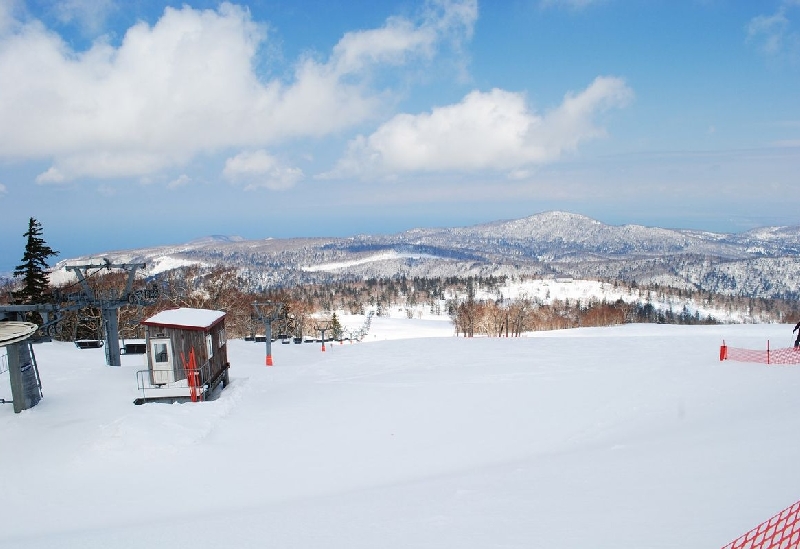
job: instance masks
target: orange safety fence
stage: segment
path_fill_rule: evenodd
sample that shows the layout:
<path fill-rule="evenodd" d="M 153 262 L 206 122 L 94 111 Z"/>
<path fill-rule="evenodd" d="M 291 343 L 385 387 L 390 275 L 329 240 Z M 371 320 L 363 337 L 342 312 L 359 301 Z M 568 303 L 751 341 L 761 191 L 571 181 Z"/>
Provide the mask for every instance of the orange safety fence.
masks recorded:
<path fill-rule="evenodd" d="M 800 546 L 800 500 L 771 518 L 725 546 L 721 549 L 792 549 Z"/>
<path fill-rule="evenodd" d="M 724 343 L 720 348 L 720 360 L 729 360 L 741 362 L 747 362 L 769 364 L 781 364 L 785 365 L 796 364 L 800 364 L 800 348 L 795 347 L 771 349 L 768 340 L 766 349 L 762 350 L 758 350 L 730 347 Z"/>

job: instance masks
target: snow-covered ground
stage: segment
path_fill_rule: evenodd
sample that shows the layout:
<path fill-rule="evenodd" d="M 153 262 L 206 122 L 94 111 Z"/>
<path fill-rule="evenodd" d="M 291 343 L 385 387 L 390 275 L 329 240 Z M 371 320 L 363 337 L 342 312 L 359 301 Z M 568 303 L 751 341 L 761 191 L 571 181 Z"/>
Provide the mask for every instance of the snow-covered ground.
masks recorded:
<path fill-rule="evenodd" d="M 385 252 L 374 254 L 354 260 L 342 262 L 336 262 L 323 264 L 304 266 L 302 270 L 308 272 L 316 272 L 329 271 L 333 272 L 356 266 L 385 261 L 401 259 L 441 259 L 429 254 L 416 253 L 402 253 L 394 250 L 390 250 Z"/>
<path fill-rule="evenodd" d="M 586 280 L 566 278 L 546 278 L 540 279 L 512 280 L 491 289 L 479 287 L 474 298 L 487 301 L 528 299 L 540 305 L 552 305 L 555 301 L 565 302 L 586 307 L 600 302 L 613 303 L 619 300 L 629 304 L 650 304 L 657 311 L 665 312 L 670 311 L 676 316 L 685 312 L 704 320 L 710 317 L 724 323 L 769 323 L 772 317 L 765 318 L 760 313 L 728 307 L 723 303 L 709 303 L 695 297 L 679 296 L 593 280 Z M 428 302 L 386 308 L 385 314 L 394 317 L 410 317 L 428 319 L 446 319 L 447 299 L 465 299 L 465 295 L 446 290 L 444 299 L 436 301 L 440 315 L 431 314 Z"/>
<path fill-rule="evenodd" d="M 616 285 L 602 281 L 564 278 L 550 278 L 548 279 L 530 279 L 523 281 L 512 281 L 500 286 L 495 292 L 478 292 L 477 298 L 496 299 L 500 296 L 507 299 L 527 298 L 548 305 L 557 300 L 563 301 L 568 300 L 572 303 L 587 306 L 594 302 L 604 301 L 612 303 L 618 300 L 631 304 L 639 303 L 652 305 L 658 311 L 673 311 L 675 315 L 679 315 L 685 309 L 691 317 L 698 313 L 703 320 L 710 316 L 721 322 L 732 323 L 757 323 L 761 320 L 747 311 L 733 310 L 720 305 L 704 303 L 690 297 L 681 297 L 635 288 L 622 284 Z"/>
<path fill-rule="evenodd" d="M 800 498 L 800 368 L 719 362 L 719 344 L 756 348 L 788 346 L 793 338 L 788 325 L 681 326 L 635 325 L 535 333 L 519 339 L 455 338 L 447 321 L 374 318 L 366 343 L 332 344 L 273 345 L 274 367 L 265 367 L 265 343 L 229 341 L 232 383 L 215 402 L 133 406 L 142 356 L 123 356 L 123 367 L 106 367 L 102 349 L 81 350 L 63 342 L 35 346 L 45 397 L 37 407 L 15 415 L 10 405 L 0 405 L 0 547 L 51 548 L 463 548 L 719 548 Z M 0 398 L 11 398 L 7 373 L 0 375 Z"/>

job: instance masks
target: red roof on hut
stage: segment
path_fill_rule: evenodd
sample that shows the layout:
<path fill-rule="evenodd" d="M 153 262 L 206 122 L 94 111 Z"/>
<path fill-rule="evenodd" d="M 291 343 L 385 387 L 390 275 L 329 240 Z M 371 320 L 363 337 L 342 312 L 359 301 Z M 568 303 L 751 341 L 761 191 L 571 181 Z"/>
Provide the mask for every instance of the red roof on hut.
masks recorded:
<path fill-rule="evenodd" d="M 226 312 L 205 309 L 187 308 L 179 308 L 170 310 L 163 311 L 141 322 L 142 325 L 192 330 L 208 330 L 223 320 Z"/>

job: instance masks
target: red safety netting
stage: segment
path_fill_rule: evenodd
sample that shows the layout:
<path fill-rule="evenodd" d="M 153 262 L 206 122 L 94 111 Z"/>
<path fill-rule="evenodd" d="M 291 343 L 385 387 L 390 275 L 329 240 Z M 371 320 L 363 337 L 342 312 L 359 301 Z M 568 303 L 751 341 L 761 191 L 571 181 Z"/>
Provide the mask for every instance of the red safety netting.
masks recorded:
<path fill-rule="evenodd" d="M 758 350 L 729 347 L 723 343 L 720 349 L 720 360 L 730 360 L 742 362 L 748 362 L 768 364 L 800 364 L 800 348 L 786 348 L 770 349 L 768 341 L 765 350 Z"/>
<path fill-rule="evenodd" d="M 734 541 L 726 545 L 721 549 L 792 549 L 800 546 L 800 502 L 795 503 Z"/>

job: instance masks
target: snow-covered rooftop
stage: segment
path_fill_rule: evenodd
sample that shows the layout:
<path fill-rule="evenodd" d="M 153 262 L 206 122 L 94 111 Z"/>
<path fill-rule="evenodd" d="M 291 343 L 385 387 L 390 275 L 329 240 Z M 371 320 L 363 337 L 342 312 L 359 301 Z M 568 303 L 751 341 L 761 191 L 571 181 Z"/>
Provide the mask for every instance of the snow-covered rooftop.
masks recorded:
<path fill-rule="evenodd" d="M 200 328 L 208 329 L 225 316 L 225 312 L 213 310 L 192 308 L 179 308 L 170 310 L 163 311 L 143 321 L 142 324 L 149 325 L 154 325 L 175 327 Z"/>

